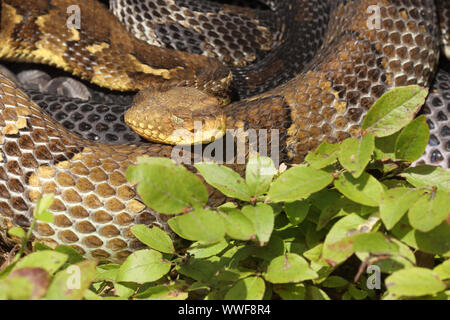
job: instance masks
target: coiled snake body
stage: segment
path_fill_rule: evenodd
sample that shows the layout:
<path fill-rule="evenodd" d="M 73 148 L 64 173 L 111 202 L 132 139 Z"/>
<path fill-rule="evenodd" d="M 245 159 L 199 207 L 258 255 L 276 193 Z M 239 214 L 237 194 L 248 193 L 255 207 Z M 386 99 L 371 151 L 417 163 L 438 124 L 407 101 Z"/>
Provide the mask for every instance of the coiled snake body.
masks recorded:
<path fill-rule="evenodd" d="M 232 129 L 279 129 L 281 160 L 291 163 L 301 162 L 306 153 L 324 140 L 335 142 L 360 135 L 360 122 L 373 102 L 391 87 L 415 84 L 428 87 L 437 68 L 441 34 L 434 0 L 384 0 L 314 1 L 294 0 L 285 5 L 295 27 L 286 26 L 287 35 L 275 36 L 257 51 L 245 50 L 244 60 L 256 60 L 245 66 L 235 63 L 222 50 L 222 55 L 233 68 L 233 75 L 238 79 L 239 95 L 248 97 L 225 106 L 226 126 Z M 93 142 L 69 131 L 53 119 L 4 76 L 0 74 L 0 225 L 3 236 L 13 225 L 28 226 L 34 205 L 41 194 L 53 192 L 56 198 L 50 209 L 55 215 L 54 224 L 38 223 L 34 233 L 35 238 L 51 246 L 62 243 L 72 246 L 89 257 L 119 261 L 141 246 L 129 230 L 135 224 L 156 225 L 168 231 L 166 217 L 147 208 L 125 178 L 125 169 L 143 155 L 171 157 L 172 146 L 154 143 L 118 145 Z M 1 9 L 0 58 L 7 60 L 45 63 L 55 65 L 96 84 L 119 90 L 139 90 L 149 86 L 184 85 L 193 86 L 220 96 L 230 80 L 228 69 L 213 58 L 153 47 L 130 35 L 106 8 L 95 1 L 44 0 L 36 1 L 3 0 Z M 67 8 L 77 2 L 81 9 L 81 29 L 66 28 Z M 301 61 L 286 48 L 306 45 L 300 39 L 308 29 L 316 30 Z M 298 74 L 288 81 L 289 75 L 280 71 L 290 67 L 283 64 L 294 60 L 293 71 Z M 379 10 L 380 24 L 373 28 L 369 23 L 375 7 Z M 211 204 L 219 203 L 224 197 L 216 191 L 211 191 Z M 448 26 L 447 11 L 442 10 L 441 26 Z M 258 94 L 262 83 L 274 88 Z M 271 53 L 261 53 L 279 42 L 279 46 Z M 243 166 L 235 164 L 233 168 L 242 174 Z M 274 26 L 267 25 L 262 33 Z M 124 9 L 123 17 L 131 11 Z M 297 29 L 300 20 L 303 24 Z M 262 80 L 266 75 L 268 82 Z"/>

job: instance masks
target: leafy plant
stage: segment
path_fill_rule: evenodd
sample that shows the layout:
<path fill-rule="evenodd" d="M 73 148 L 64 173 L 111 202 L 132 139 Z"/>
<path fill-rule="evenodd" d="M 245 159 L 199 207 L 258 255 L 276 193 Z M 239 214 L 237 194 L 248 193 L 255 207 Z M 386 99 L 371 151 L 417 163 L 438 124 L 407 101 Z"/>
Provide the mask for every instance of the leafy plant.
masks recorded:
<path fill-rule="evenodd" d="M 121 264 L 104 264 L 96 266 L 96 262 L 85 260 L 69 247 L 60 246 L 53 250 L 37 244 L 32 253 L 22 258 L 23 249 L 0 275 L 0 297 L 6 299 L 70 298 L 103 299 L 401 299 L 413 298 L 450 299 L 450 172 L 441 168 L 425 165 L 409 168 L 409 164 L 422 156 L 428 141 L 428 128 L 423 117 L 414 118 L 428 92 L 417 85 L 395 89 L 385 94 L 371 109 L 364 120 L 360 137 L 347 139 L 340 144 L 323 143 L 306 157 L 306 162 L 284 170 L 277 170 L 270 158 L 257 156 L 248 160 L 244 178 L 229 168 L 212 163 L 195 164 L 196 174 L 164 158 L 140 158 L 137 165 L 128 167 L 127 178 L 137 184 L 137 190 L 146 205 L 159 212 L 172 216 L 167 223 L 177 236 L 189 241 L 189 245 L 178 250 L 168 235 L 160 229 L 137 225 L 130 230 L 148 248 L 134 252 Z M 207 183 L 235 201 L 225 203 L 218 207 L 208 207 L 208 193 L 200 174 Z M 70 267 L 82 273 L 84 281 L 75 291 L 66 289 Z M 51 199 L 50 195 L 37 202 L 34 219 L 50 220 L 47 210 Z M 23 239 L 25 245 L 31 233 L 15 227 L 10 233 Z M 424 262 L 423 256 L 431 258 L 431 265 Z"/>

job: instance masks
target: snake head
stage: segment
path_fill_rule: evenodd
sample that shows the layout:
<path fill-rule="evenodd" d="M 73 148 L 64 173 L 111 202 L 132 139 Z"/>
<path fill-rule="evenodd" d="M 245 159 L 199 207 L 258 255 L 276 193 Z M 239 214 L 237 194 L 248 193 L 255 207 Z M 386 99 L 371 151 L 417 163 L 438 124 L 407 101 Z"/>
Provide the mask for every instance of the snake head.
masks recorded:
<path fill-rule="evenodd" d="M 226 129 L 225 123 L 226 119 L 225 114 L 221 106 L 222 102 L 219 98 L 209 95 L 197 89 L 189 87 L 172 87 L 170 88 L 149 88 L 141 90 L 136 96 L 131 107 L 125 114 L 124 120 L 137 134 L 150 141 L 154 142 L 177 145 L 184 145 L 204 143 L 209 143 L 223 136 Z"/>

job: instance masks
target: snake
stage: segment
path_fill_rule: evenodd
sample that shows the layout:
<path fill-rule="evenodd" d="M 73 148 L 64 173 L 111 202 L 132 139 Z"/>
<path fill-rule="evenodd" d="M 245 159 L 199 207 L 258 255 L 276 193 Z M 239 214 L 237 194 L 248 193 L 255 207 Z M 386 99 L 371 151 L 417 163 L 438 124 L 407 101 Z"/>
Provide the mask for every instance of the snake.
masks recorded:
<path fill-rule="evenodd" d="M 181 0 L 151 1 L 113 0 L 111 6 L 117 17 L 103 4 L 93 0 L 3 0 L 1 6 L 0 59 L 7 61 L 47 64 L 65 70 L 86 81 L 111 90 L 139 92 L 132 107 L 147 108 L 139 103 L 149 97 L 159 104 L 184 104 L 189 108 L 196 108 L 190 101 L 205 105 L 206 110 L 191 110 L 189 116 L 203 117 L 218 106 L 223 113 L 221 123 L 226 129 L 267 132 L 267 149 L 279 151 L 280 162 L 291 164 L 301 163 L 309 152 L 325 140 L 333 144 L 361 134 L 361 121 L 374 102 L 391 88 L 413 84 L 431 88 L 430 102 L 424 113 L 430 115 L 431 136 L 448 136 L 449 74 L 440 70 L 432 87 L 432 80 L 437 71 L 440 52 L 449 55 L 449 2 L 429 0 L 319 0 L 265 1 L 266 10 L 198 1 Z M 2 73 L 0 78 L 0 234 L 7 245 L 21 241 L 7 233 L 14 226 L 30 228 L 35 203 L 43 194 L 54 193 L 54 200 L 49 210 L 55 216 L 52 223 L 37 221 L 32 238 L 53 248 L 61 244 L 70 246 L 89 258 L 119 262 L 144 245 L 130 232 L 133 225 L 144 224 L 171 233 L 167 221 L 170 217 L 148 208 L 136 191 L 136 186 L 125 178 L 125 170 L 142 156 L 171 157 L 176 147 L 162 142 L 144 142 L 117 121 L 127 109 L 123 105 L 48 96 L 38 92 L 26 92 Z M 82 119 L 86 116 L 111 120 L 114 135 L 93 134 Z M 448 143 L 437 139 L 427 152 L 427 160 L 438 160 L 448 167 Z M 67 25 L 68 9 L 74 6 L 81 16 L 79 28 Z M 224 195 L 208 185 L 209 206 L 224 202 Z M 228 165 L 242 175 L 245 167 L 234 155 Z M 173 124 L 158 116 L 160 131 Z M 169 48 L 161 35 L 174 38 Z M 135 117 L 149 118 L 139 108 Z M 195 150 L 191 153 L 183 149 L 189 158 L 195 156 Z M 86 125 L 74 127 L 77 121 Z M 213 10 L 201 15 L 200 10 Z M 247 31 L 251 37 L 240 36 Z"/>

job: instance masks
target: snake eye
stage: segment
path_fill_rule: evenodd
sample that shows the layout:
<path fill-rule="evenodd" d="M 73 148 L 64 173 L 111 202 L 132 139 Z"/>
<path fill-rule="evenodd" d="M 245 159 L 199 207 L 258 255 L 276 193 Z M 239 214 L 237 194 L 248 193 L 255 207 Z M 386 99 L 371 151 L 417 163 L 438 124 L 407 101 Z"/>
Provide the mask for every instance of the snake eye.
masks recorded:
<path fill-rule="evenodd" d="M 184 119 L 181 118 L 174 115 L 172 115 L 172 119 L 174 122 L 175 123 L 178 125 L 180 125 L 184 123 Z"/>

